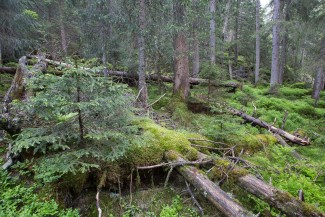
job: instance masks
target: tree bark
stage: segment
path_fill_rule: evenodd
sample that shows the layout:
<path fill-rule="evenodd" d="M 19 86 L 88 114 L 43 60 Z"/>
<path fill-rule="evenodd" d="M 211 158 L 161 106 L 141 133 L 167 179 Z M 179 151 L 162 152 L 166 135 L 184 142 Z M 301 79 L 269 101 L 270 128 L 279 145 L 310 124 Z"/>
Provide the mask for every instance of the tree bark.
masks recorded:
<path fill-rule="evenodd" d="M 64 14 L 65 0 L 59 0 L 59 5 L 60 27 L 61 42 L 62 48 L 65 57 L 66 55 L 67 57 L 68 51 L 67 40 L 66 36 L 66 32 L 64 22 Z"/>
<path fill-rule="evenodd" d="M 173 94 L 179 96 L 182 100 L 187 101 L 189 94 L 189 67 L 188 50 L 186 36 L 184 30 L 180 30 L 175 34 L 174 39 L 175 61 L 174 83 L 173 88 Z M 185 7 L 181 1 L 174 1 L 174 16 L 176 24 L 179 28 L 183 28 L 184 23 L 185 11 Z"/>
<path fill-rule="evenodd" d="M 200 56 L 199 52 L 200 52 L 199 46 L 199 42 L 196 30 L 194 30 L 194 41 L 193 48 L 194 46 L 193 53 L 194 53 L 193 56 L 193 62 L 192 77 L 197 78 L 199 77 L 200 65 Z"/>
<path fill-rule="evenodd" d="M 210 180 L 204 175 L 196 168 L 192 166 L 187 166 L 183 165 L 185 166 L 180 166 L 176 167 L 177 171 L 184 176 L 185 179 L 198 189 L 203 192 L 203 195 L 219 210 L 228 217 L 252 216 L 254 215 L 231 199 L 227 193 L 223 191 L 220 187 Z M 165 156 L 169 161 L 178 162 L 186 162 L 183 158 L 179 156 L 179 154 L 173 151 L 168 151 Z"/>
<path fill-rule="evenodd" d="M 222 32 L 223 34 L 223 39 L 226 39 L 227 38 L 226 33 L 227 35 L 228 26 L 229 16 L 230 14 L 231 0 L 228 0 L 226 5 L 225 12 L 225 18 Z"/>
<path fill-rule="evenodd" d="M 12 67 L 7 67 L 3 66 L 2 68 L 0 65 L 0 73 L 2 73 L 15 74 L 16 72 L 16 68 Z"/>
<path fill-rule="evenodd" d="M 319 66 L 315 75 L 314 83 L 313 88 L 312 94 L 312 98 L 315 99 L 315 105 L 317 104 L 320 97 L 320 94 L 323 87 L 323 83 L 325 78 L 324 68 L 323 66 Z"/>
<path fill-rule="evenodd" d="M 193 58 L 192 73 L 192 77 L 197 78 L 199 77 L 200 63 L 200 55 L 199 42 L 198 33 L 197 33 L 199 25 L 197 20 L 194 20 L 193 23 Z M 194 7 L 197 7 L 198 0 L 193 0 L 192 3 Z"/>
<path fill-rule="evenodd" d="M 211 15 L 210 24 L 210 39 L 209 43 L 210 47 L 210 61 L 212 65 L 215 65 L 216 63 L 216 50 L 215 52 L 216 46 L 216 35 L 215 30 L 216 32 L 215 26 L 216 26 L 215 22 L 216 16 L 215 18 L 216 6 L 216 0 L 210 0 L 210 17 Z"/>
<path fill-rule="evenodd" d="M 256 55 L 255 72 L 255 84 L 256 86 L 259 80 L 259 76 L 260 62 L 260 0 L 256 0 Z"/>
<path fill-rule="evenodd" d="M 280 0 L 274 0 L 274 7 L 273 22 L 272 43 L 272 57 L 271 74 L 270 85 L 272 91 L 279 83 L 279 37 L 279 28 L 280 8 Z"/>
<path fill-rule="evenodd" d="M 247 191 L 261 199 L 269 204 L 274 207 L 280 210 L 289 217 L 304 217 L 308 216 L 313 217 L 321 217 L 325 215 L 316 209 L 316 208 L 306 204 L 303 202 L 297 199 L 288 193 L 284 192 L 269 185 L 258 179 L 254 176 L 250 175 L 246 175 L 238 178 L 238 185 Z"/>
<path fill-rule="evenodd" d="M 283 84 L 284 72 L 286 64 L 287 56 L 287 51 L 288 35 L 288 29 L 286 25 L 290 18 L 289 16 L 289 12 L 291 1 L 291 0 L 286 1 L 288 2 L 284 2 L 281 4 L 285 4 L 284 7 L 284 18 L 285 22 L 284 25 L 285 25 L 284 29 L 284 33 L 282 41 L 282 45 L 281 48 L 282 48 L 281 52 L 281 56 L 279 70 L 279 84 Z"/>
<path fill-rule="evenodd" d="M 43 58 L 39 58 L 38 62 L 33 67 L 30 71 L 28 70 L 27 65 L 27 58 L 28 57 L 24 56 L 19 59 L 19 65 L 11 85 L 6 94 L 4 98 L 3 111 L 3 113 L 8 113 L 9 111 L 9 103 L 10 103 L 15 99 L 22 100 L 26 100 L 32 95 L 31 91 L 27 92 L 25 88 L 26 88 L 27 79 L 28 79 L 34 76 L 38 73 L 40 73 L 44 72 L 47 66 Z"/>
<path fill-rule="evenodd" d="M 284 191 L 278 189 L 270 185 L 250 174 L 245 174 L 245 170 L 234 165 L 233 170 L 229 172 L 228 176 L 230 176 L 235 179 L 235 183 L 248 192 L 255 196 L 264 201 L 273 207 L 277 208 L 289 217 L 303 217 L 307 216 L 314 217 L 323 217 L 324 213 L 320 212 L 317 208 L 311 205 L 305 203 L 296 198 L 290 194 Z M 200 159 L 204 160 L 211 158 L 204 154 L 199 152 Z M 218 165 L 216 160 L 216 166 L 229 167 L 224 165 Z M 234 171 L 234 175 L 231 175 L 232 171 Z M 242 173 L 244 175 L 238 175 Z"/>
<path fill-rule="evenodd" d="M 239 49 L 238 47 L 239 31 L 239 24 L 240 8 L 240 2 L 242 1 L 238 0 L 236 2 L 236 10 L 235 27 L 235 46 L 234 50 L 235 54 L 234 58 L 235 66 L 239 65 L 238 64 Z"/>
<path fill-rule="evenodd" d="M 139 51 L 139 72 L 138 70 L 139 82 L 138 87 L 140 94 L 139 98 L 141 103 L 143 107 L 147 107 L 147 103 L 148 95 L 146 82 L 145 61 L 145 40 L 144 36 L 145 30 L 145 21 L 146 17 L 145 12 L 145 0 L 139 0 L 139 33 L 138 37 Z"/>
<path fill-rule="evenodd" d="M 297 144 L 305 146 L 306 145 L 310 145 L 310 143 L 309 141 L 302 138 L 297 137 L 281 129 L 275 127 L 270 124 L 248 115 L 243 112 L 232 108 L 228 108 L 229 111 L 233 114 L 239 116 L 248 121 L 269 130 L 274 133 L 278 134 L 292 142 Z"/>
<path fill-rule="evenodd" d="M 0 65 L 1 67 L 3 63 L 2 56 L 2 48 L 1 39 L 0 42 Z"/>

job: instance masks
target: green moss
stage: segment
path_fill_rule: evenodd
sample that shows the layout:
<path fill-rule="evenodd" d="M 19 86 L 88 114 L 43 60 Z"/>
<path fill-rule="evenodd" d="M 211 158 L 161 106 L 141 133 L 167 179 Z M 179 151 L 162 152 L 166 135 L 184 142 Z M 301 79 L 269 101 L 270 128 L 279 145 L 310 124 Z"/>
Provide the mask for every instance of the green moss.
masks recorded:
<path fill-rule="evenodd" d="M 208 177 L 212 180 L 218 181 L 225 176 L 226 171 L 228 175 L 227 178 L 227 180 L 231 182 L 235 182 L 239 179 L 237 178 L 244 176 L 248 174 L 248 172 L 246 169 L 235 166 L 232 170 L 227 172 L 227 170 L 233 167 L 233 164 L 231 163 L 227 160 L 219 158 L 214 161 L 216 166 L 212 168 L 212 170 L 208 173 Z"/>
<path fill-rule="evenodd" d="M 72 189 L 74 193 L 78 194 L 79 193 L 83 190 L 89 176 L 89 172 L 86 172 L 82 173 L 80 172 L 75 174 L 71 173 L 65 174 L 61 179 L 61 181 L 56 185 L 61 189 Z"/>
<path fill-rule="evenodd" d="M 140 136 L 143 140 L 144 146 L 134 146 L 127 154 L 127 159 L 131 162 L 137 165 L 150 165 L 159 163 L 162 161 L 164 153 L 170 150 L 174 150 L 178 152 L 182 155 L 189 160 L 197 160 L 197 150 L 191 146 L 191 144 L 188 139 L 197 134 L 195 134 L 184 132 L 179 132 L 172 130 L 167 129 L 158 125 L 151 120 L 143 118 L 140 118 L 133 123 L 143 130 L 143 134 Z"/>

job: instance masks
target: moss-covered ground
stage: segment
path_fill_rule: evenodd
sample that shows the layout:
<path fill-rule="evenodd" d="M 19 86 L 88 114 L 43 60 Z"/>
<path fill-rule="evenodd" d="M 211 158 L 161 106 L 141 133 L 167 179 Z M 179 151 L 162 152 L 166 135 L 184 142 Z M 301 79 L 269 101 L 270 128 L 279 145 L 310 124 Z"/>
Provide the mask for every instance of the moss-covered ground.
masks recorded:
<path fill-rule="evenodd" d="M 191 105 L 189 110 L 187 105 L 172 97 L 172 84 L 148 84 L 149 103 L 155 102 L 150 111 L 132 122 L 140 129 L 135 141 L 123 159 L 106 166 L 102 170 L 108 175 L 101 194 L 101 207 L 105 216 L 198 216 L 197 208 L 193 205 L 186 191 L 184 180 L 174 172 L 167 188 L 162 187 L 169 168 L 160 169 L 155 172 L 150 171 L 137 173 L 135 167 L 153 165 L 164 162 L 164 153 L 169 150 L 176 150 L 188 160 L 197 160 L 199 151 L 216 156 L 218 166 L 202 169 L 211 179 L 217 182 L 223 177 L 223 173 L 229 166 L 229 162 L 219 158 L 234 154 L 246 160 L 250 164 L 238 163 L 237 166 L 243 166 L 250 172 L 262 178 L 267 182 L 278 188 L 289 192 L 294 196 L 298 196 L 298 190 L 302 189 L 305 195 L 305 200 L 325 212 L 325 142 L 325 93 L 321 93 L 321 99 L 315 108 L 314 101 L 310 98 L 311 87 L 304 83 L 299 83 L 280 87 L 276 95 L 271 95 L 267 86 L 254 87 L 250 85 L 241 85 L 234 94 L 226 88 L 212 88 L 208 97 L 208 88 L 204 86 L 192 86 L 190 99 Z M 81 213 L 87 216 L 96 216 L 97 212 L 94 200 L 94 191 L 93 187 L 97 185 L 103 173 L 97 173 L 70 179 L 74 182 L 69 184 L 65 181 L 54 184 L 58 189 L 78 192 L 79 196 L 75 201 L 74 207 L 79 208 Z M 273 124 L 277 127 L 281 127 L 284 114 L 288 113 L 284 129 L 289 132 L 298 134 L 311 139 L 311 145 L 303 147 L 289 143 L 290 148 L 279 145 L 276 139 L 268 130 L 246 123 L 239 117 L 234 116 L 226 111 L 227 105 L 241 110 L 262 120 Z M 263 216 L 278 215 L 279 211 L 271 208 L 265 203 L 235 185 L 236 177 L 247 174 L 247 170 L 236 170 L 228 174 L 222 186 L 234 199 L 250 210 Z M 220 216 L 210 204 L 197 192 L 196 196 L 205 210 L 205 216 Z M 9 87 L 12 76 L 0 74 L 0 98 Z M 134 177 L 132 200 L 129 190 L 131 177 Z M 294 149 L 304 158 L 298 160 L 291 154 Z M 225 150 L 210 150 L 193 145 L 206 146 L 213 148 L 224 148 Z M 123 183 L 121 196 L 118 191 L 119 182 Z M 220 143 L 217 144 L 201 141 L 206 139 Z M 160 101 L 154 102 L 164 94 Z M 5 151 L 3 146 L 0 151 Z M 138 90 L 134 90 L 136 96 Z M 53 191 L 52 196 L 57 192 Z"/>

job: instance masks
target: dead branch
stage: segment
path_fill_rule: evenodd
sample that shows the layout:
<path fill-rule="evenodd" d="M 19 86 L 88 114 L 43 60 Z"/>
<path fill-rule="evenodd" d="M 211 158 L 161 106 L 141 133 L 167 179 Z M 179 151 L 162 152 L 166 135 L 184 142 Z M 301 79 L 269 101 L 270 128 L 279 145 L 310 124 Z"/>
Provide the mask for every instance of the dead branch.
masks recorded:
<path fill-rule="evenodd" d="M 301 145 L 310 145 L 310 142 L 307 140 L 300 138 L 285 131 L 281 129 L 275 127 L 270 124 L 248 115 L 241 111 L 237 110 L 233 108 L 228 108 L 229 111 L 233 114 L 241 117 L 249 122 L 253 123 L 271 131 L 272 132 L 278 134 L 292 142 Z"/>
<path fill-rule="evenodd" d="M 187 191 L 190 195 L 193 202 L 198 208 L 200 213 L 200 216 L 204 216 L 204 212 L 202 207 L 201 207 L 199 203 L 196 199 L 190 188 L 190 184 L 185 180 L 185 181 L 187 187 Z"/>

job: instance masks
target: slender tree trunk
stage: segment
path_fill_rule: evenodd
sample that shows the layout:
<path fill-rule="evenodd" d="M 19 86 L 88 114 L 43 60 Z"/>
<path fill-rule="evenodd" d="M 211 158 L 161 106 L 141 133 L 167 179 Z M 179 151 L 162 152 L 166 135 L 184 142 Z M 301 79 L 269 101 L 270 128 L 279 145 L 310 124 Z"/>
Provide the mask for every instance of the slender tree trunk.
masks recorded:
<path fill-rule="evenodd" d="M 195 31 L 194 34 L 193 52 L 194 53 L 193 56 L 193 62 L 192 77 L 196 78 L 199 77 L 200 63 L 199 44 L 199 40 L 198 40 L 196 31 L 194 30 Z"/>
<path fill-rule="evenodd" d="M 238 38 L 239 32 L 239 24 L 240 8 L 240 0 L 237 0 L 236 5 L 236 10 L 235 27 L 235 45 L 234 51 L 235 53 L 234 60 L 236 67 L 238 64 L 238 58 L 239 54 L 238 43 L 239 36 Z"/>
<path fill-rule="evenodd" d="M 216 35 L 215 31 L 216 25 L 215 20 L 216 4 L 216 0 L 210 0 L 210 13 L 211 17 L 210 22 L 210 43 L 209 41 L 210 47 L 210 60 L 212 65 L 216 64 L 216 51 L 215 53 L 216 45 Z"/>
<path fill-rule="evenodd" d="M 274 9 L 273 20 L 274 24 L 273 25 L 273 30 L 272 37 L 273 35 L 272 44 L 272 59 L 271 74 L 271 78 L 270 82 L 271 90 L 275 90 L 274 89 L 278 83 L 279 79 L 278 80 L 279 74 L 279 27 L 280 7 L 280 0 L 274 0 Z"/>
<path fill-rule="evenodd" d="M 1 67 L 3 63 L 2 58 L 2 45 L 0 40 L 0 65 Z"/>
<path fill-rule="evenodd" d="M 223 35 L 223 39 L 226 39 L 227 38 L 226 33 L 227 35 L 228 26 L 230 11 L 231 4 L 231 0 L 228 0 L 226 5 L 225 14 L 225 18 L 223 28 L 223 32 L 222 30 Z"/>
<path fill-rule="evenodd" d="M 283 84 L 284 72 L 286 63 L 287 53 L 288 34 L 287 22 L 289 21 L 289 9 L 291 2 L 291 0 L 286 1 L 288 2 L 282 2 L 283 6 L 282 5 L 284 12 L 284 19 L 286 22 L 284 23 L 285 27 L 284 28 L 282 27 L 284 29 L 284 33 L 283 38 L 281 42 L 281 48 L 282 48 L 281 52 L 281 56 L 279 70 L 279 84 Z"/>
<path fill-rule="evenodd" d="M 193 60 L 192 73 L 192 77 L 196 78 L 199 76 L 200 64 L 200 54 L 198 34 L 198 21 L 196 20 L 194 21 L 193 22 L 193 39 L 194 37 L 193 44 Z M 198 0 L 193 0 L 192 3 L 194 7 L 197 7 Z"/>
<path fill-rule="evenodd" d="M 320 97 L 320 93 L 323 87 L 323 83 L 325 78 L 324 72 L 324 68 L 323 66 L 319 66 L 317 70 L 317 72 L 315 76 L 313 88 L 312 97 L 313 98 L 315 99 L 315 104 L 316 106 Z"/>
<path fill-rule="evenodd" d="M 255 72 L 255 84 L 256 86 L 259 80 L 259 76 L 260 62 L 260 0 L 256 0 L 256 55 Z"/>
<path fill-rule="evenodd" d="M 184 30 L 180 30 L 175 34 L 174 39 L 175 61 L 174 86 L 173 84 L 173 94 L 180 96 L 182 100 L 187 101 L 189 93 L 189 67 L 188 50 L 186 36 Z M 175 23 L 182 29 L 184 25 L 185 9 L 182 1 L 174 1 L 174 15 Z"/>
<path fill-rule="evenodd" d="M 102 53 L 102 61 L 103 65 L 105 65 L 106 67 L 107 63 L 107 59 L 106 48 L 106 41 L 104 28 L 106 27 L 102 26 L 101 31 L 101 39 L 102 43 L 101 47 Z"/>
<path fill-rule="evenodd" d="M 138 73 L 139 77 L 139 83 L 138 87 L 140 94 L 139 98 L 141 103 L 142 103 L 143 108 L 147 106 L 147 101 L 148 97 L 146 81 L 145 62 L 145 40 L 144 36 L 145 28 L 145 18 L 146 20 L 145 11 L 145 0 L 139 0 L 139 26 L 140 28 L 138 37 L 139 51 L 139 69 Z"/>
<path fill-rule="evenodd" d="M 67 44 L 66 33 L 64 22 L 64 13 L 65 1 L 63 0 L 59 0 L 59 4 L 60 22 L 60 29 L 61 41 L 62 49 L 65 57 L 68 53 L 67 49 L 68 50 Z"/>

